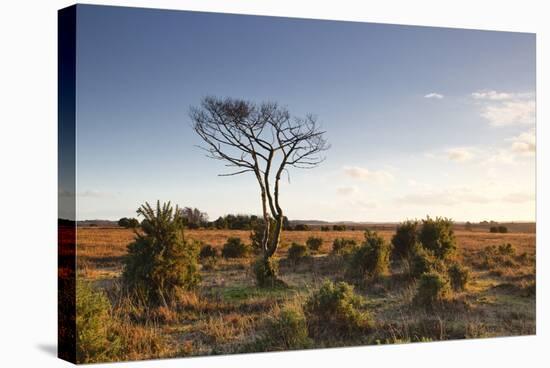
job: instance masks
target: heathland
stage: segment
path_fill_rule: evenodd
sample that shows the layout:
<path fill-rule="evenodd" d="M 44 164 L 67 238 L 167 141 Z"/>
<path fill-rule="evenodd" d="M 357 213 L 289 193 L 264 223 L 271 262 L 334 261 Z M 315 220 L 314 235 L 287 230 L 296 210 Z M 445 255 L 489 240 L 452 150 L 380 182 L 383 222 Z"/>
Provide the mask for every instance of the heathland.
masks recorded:
<path fill-rule="evenodd" d="M 98 318 L 82 321 L 95 335 L 84 338 L 79 358 L 83 362 L 138 359 L 375 344 L 396 343 L 535 334 L 535 234 L 533 224 L 508 226 L 508 233 L 491 232 L 488 225 L 470 228 L 454 225 L 451 234 L 457 249 L 442 263 L 434 258 L 413 256 L 406 262 L 371 250 L 395 243 L 396 225 L 371 225 L 366 226 L 377 233 L 360 230 L 322 231 L 313 225 L 309 231 L 283 231 L 280 245 L 275 254 L 281 286 L 259 287 L 252 268 L 257 256 L 251 246 L 251 230 L 184 229 L 184 237 L 198 245 L 197 262 L 198 286 L 181 290 L 173 301 L 151 304 L 124 293 L 123 273 L 129 247 L 140 231 L 118 227 L 79 227 L 77 231 L 77 267 L 79 283 L 77 294 L 89 302 L 79 308 L 91 308 Z M 360 263 L 361 249 L 388 260 L 387 266 L 371 267 L 369 255 Z M 377 275 L 359 280 L 353 277 L 354 263 Z M 243 245 L 243 252 L 230 253 L 228 244 Z M 414 271 L 419 258 L 426 270 L 415 276 Z M 354 250 L 344 251 L 348 243 Z"/>

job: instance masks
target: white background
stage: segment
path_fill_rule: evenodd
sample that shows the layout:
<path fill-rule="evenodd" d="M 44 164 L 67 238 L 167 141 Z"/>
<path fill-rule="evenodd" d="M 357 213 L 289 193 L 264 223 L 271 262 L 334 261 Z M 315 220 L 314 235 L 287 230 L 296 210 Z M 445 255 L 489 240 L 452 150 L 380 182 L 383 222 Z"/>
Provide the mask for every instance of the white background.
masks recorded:
<path fill-rule="evenodd" d="M 70 364 L 55 358 L 56 344 L 56 302 L 57 134 L 57 9 L 73 4 L 69 1 L 51 0 L 32 1 L 2 0 L 0 4 L 0 284 L 0 367 L 37 367 L 66 366 Z M 550 23 L 544 1 L 455 1 L 393 0 L 379 1 L 323 1 L 196 0 L 192 1 L 97 1 L 93 3 L 105 4 L 330 19 L 531 32 L 537 32 L 537 223 L 537 336 L 370 347 L 318 350 L 304 352 L 272 353 L 127 363 L 120 366 L 191 367 L 223 366 L 234 367 L 332 367 L 353 364 L 364 366 L 404 366 L 440 367 L 489 366 L 493 367 L 548 366 L 550 359 L 548 276 L 549 261 L 547 248 L 548 196 L 544 188 L 548 186 L 548 148 L 543 145 L 550 142 L 545 122 L 549 107 Z"/>

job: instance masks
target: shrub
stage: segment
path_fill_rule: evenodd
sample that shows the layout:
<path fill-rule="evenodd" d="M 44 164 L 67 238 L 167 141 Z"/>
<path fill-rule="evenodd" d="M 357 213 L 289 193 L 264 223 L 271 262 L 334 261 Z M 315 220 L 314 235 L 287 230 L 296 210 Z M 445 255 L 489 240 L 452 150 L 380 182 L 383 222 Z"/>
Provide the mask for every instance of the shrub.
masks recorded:
<path fill-rule="evenodd" d="M 445 268 L 444 263 L 434 255 L 431 251 L 425 249 L 421 246 L 417 244 L 413 249 L 412 253 L 410 266 L 409 273 L 411 277 L 416 278 L 420 278 L 421 274 L 427 273 L 433 271 L 443 272 Z"/>
<path fill-rule="evenodd" d="M 105 361 L 117 354 L 120 348 L 120 342 L 118 338 L 111 333 L 111 306 L 106 296 L 101 291 L 95 291 L 89 283 L 83 281 L 77 280 L 76 293 L 76 332 L 77 330 L 76 342 L 77 354 L 76 359 L 78 363 L 91 363 Z"/>
<path fill-rule="evenodd" d="M 254 263 L 253 270 L 258 287 L 271 287 L 282 286 L 282 282 L 276 277 L 278 270 L 278 262 L 271 257 L 267 258 L 261 257 Z"/>
<path fill-rule="evenodd" d="M 318 251 L 322 245 L 323 243 L 323 239 L 319 237 L 309 237 L 306 242 L 307 247 L 311 250 L 314 251 Z"/>
<path fill-rule="evenodd" d="M 497 249 L 498 253 L 499 254 L 505 256 L 515 256 L 516 252 L 516 248 L 511 244 L 509 243 L 506 243 L 499 245 Z"/>
<path fill-rule="evenodd" d="M 485 248 L 482 254 L 482 258 L 483 260 L 481 265 L 483 268 L 492 269 L 500 267 L 515 267 L 517 263 L 515 259 L 516 253 L 516 249 L 513 245 L 509 243 L 505 243 L 497 246 L 492 245 L 485 247 Z"/>
<path fill-rule="evenodd" d="M 421 275 L 418 285 L 417 291 L 412 302 L 420 306 L 430 308 L 440 303 L 446 299 L 450 293 L 449 282 L 440 274 L 436 272 L 429 272 Z"/>
<path fill-rule="evenodd" d="M 304 349 L 312 346 L 312 341 L 308 336 L 308 332 L 306 320 L 304 313 L 301 307 L 296 305 L 286 305 L 281 308 L 275 307 L 271 314 L 268 318 L 266 324 L 266 330 L 265 335 L 261 337 L 259 350 L 269 351 L 272 350 L 281 350 Z"/>
<path fill-rule="evenodd" d="M 188 290 L 197 286 L 200 281 L 199 267 L 198 263 L 199 247 L 199 242 L 186 240 L 183 235 L 183 230 L 177 208 L 175 212 L 168 202 L 161 207 L 158 201 L 156 211 L 147 203 L 138 209 L 138 214 L 145 217 L 142 227 L 143 234 L 136 234 L 136 240 L 128 246 L 128 253 L 124 261 L 123 280 L 125 286 L 145 299 L 149 302 L 154 304 L 165 303 L 174 297 L 179 290 Z"/>
<path fill-rule="evenodd" d="M 330 231 L 330 227 L 328 226 L 321 226 L 321 231 L 327 232 Z"/>
<path fill-rule="evenodd" d="M 453 224 L 452 220 L 445 218 L 438 217 L 434 220 L 428 216 L 426 220 L 423 220 L 422 227 L 419 234 L 419 239 L 423 246 L 425 248 L 433 252 L 435 256 L 441 259 L 445 259 L 448 256 L 453 253 L 456 248 L 456 242 L 452 228 Z"/>
<path fill-rule="evenodd" d="M 465 289 L 470 276 L 469 269 L 463 266 L 459 263 L 453 263 L 448 269 L 448 273 L 451 286 L 454 291 L 461 291 Z"/>
<path fill-rule="evenodd" d="M 333 242 L 332 252 L 335 254 L 342 254 L 349 253 L 356 245 L 356 241 L 352 239 L 340 238 L 336 238 Z"/>
<path fill-rule="evenodd" d="M 380 236 L 375 232 L 366 230 L 365 235 L 365 240 L 361 247 L 357 248 L 352 252 L 347 271 L 348 276 L 357 280 L 369 280 L 376 279 L 387 271 L 389 264 L 389 260 L 390 248 L 388 243 Z"/>
<path fill-rule="evenodd" d="M 200 248 L 199 258 L 202 260 L 209 258 L 217 258 L 219 254 L 217 249 L 210 245 L 205 245 Z"/>
<path fill-rule="evenodd" d="M 294 230 L 299 231 L 309 231 L 309 226 L 306 224 L 298 224 L 294 226 Z"/>
<path fill-rule="evenodd" d="M 134 218 L 128 218 L 124 217 L 118 220 L 118 226 L 126 228 L 135 228 L 139 227 L 140 224 L 138 220 Z M 94 225 L 96 224 L 91 224 Z"/>
<path fill-rule="evenodd" d="M 393 260 L 406 260 L 409 264 L 414 251 L 414 249 L 418 242 L 418 221 L 407 221 L 402 223 L 397 227 L 396 232 L 393 236 L 391 242 L 393 246 L 391 255 Z"/>
<path fill-rule="evenodd" d="M 222 256 L 225 258 L 241 258 L 247 256 L 249 250 L 247 245 L 242 242 L 240 238 L 236 237 L 229 237 L 223 247 L 222 252 Z"/>
<path fill-rule="evenodd" d="M 317 337 L 334 337 L 347 338 L 364 333 L 371 325 L 372 318 L 368 312 L 361 310 L 365 302 L 363 298 L 354 293 L 353 286 L 343 282 L 335 284 L 327 280 L 318 291 L 314 293 L 309 297 L 304 306 L 304 311 L 310 336 Z"/>
<path fill-rule="evenodd" d="M 333 231 L 345 231 L 346 229 L 346 225 L 333 225 Z"/>
<path fill-rule="evenodd" d="M 499 225 L 501 226 L 491 226 L 490 228 L 490 232 L 493 233 L 507 233 L 508 231 L 507 227 L 505 226 Z"/>
<path fill-rule="evenodd" d="M 295 263 L 299 262 L 301 260 L 308 255 L 308 250 L 306 246 L 298 243 L 294 243 L 289 247 L 288 252 L 288 259 Z"/>

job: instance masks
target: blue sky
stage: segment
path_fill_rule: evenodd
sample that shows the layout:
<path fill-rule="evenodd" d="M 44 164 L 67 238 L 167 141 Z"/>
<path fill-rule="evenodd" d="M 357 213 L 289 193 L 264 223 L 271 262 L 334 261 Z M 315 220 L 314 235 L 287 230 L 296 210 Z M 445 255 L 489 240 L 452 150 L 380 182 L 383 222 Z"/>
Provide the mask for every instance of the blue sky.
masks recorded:
<path fill-rule="evenodd" d="M 291 170 L 291 181 L 282 187 L 281 202 L 289 219 L 376 221 L 396 221 L 428 215 L 448 216 L 458 220 L 535 220 L 535 36 L 531 34 L 204 13 L 79 5 L 77 19 L 77 180 L 79 219 L 113 219 L 133 215 L 143 201 L 169 200 L 180 205 L 198 207 L 214 218 L 225 213 L 260 213 L 259 188 L 253 176 L 217 177 L 226 171 L 222 163 L 207 158 L 196 146 L 202 142 L 191 129 L 188 110 L 206 95 L 243 98 L 257 102 L 274 101 L 287 107 L 293 115 L 316 114 L 332 146 L 324 163 L 314 170 Z"/>

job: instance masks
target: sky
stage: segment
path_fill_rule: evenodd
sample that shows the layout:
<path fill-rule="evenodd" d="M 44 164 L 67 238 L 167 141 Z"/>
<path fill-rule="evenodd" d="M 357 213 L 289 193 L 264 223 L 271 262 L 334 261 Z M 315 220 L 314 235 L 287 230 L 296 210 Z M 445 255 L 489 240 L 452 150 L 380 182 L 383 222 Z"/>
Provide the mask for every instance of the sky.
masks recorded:
<path fill-rule="evenodd" d="M 258 183 L 252 173 L 228 177 L 217 176 L 228 171 L 221 162 L 207 158 L 198 147 L 202 142 L 192 129 L 188 111 L 206 96 L 231 97 L 257 102 L 274 101 L 287 108 L 293 116 L 316 115 L 331 145 L 324 163 L 312 170 L 292 169 L 282 184 L 280 199 L 284 212 L 290 219 L 340 221 L 394 221 L 431 216 L 446 216 L 458 221 L 535 221 L 535 34 L 206 13 L 78 5 L 77 18 L 77 219 L 117 219 L 124 216 L 136 216 L 136 209 L 144 202 L 166 201 L 205 210 L 212 220 L 226 213 L 260 214 L 261 208 Z"/>

